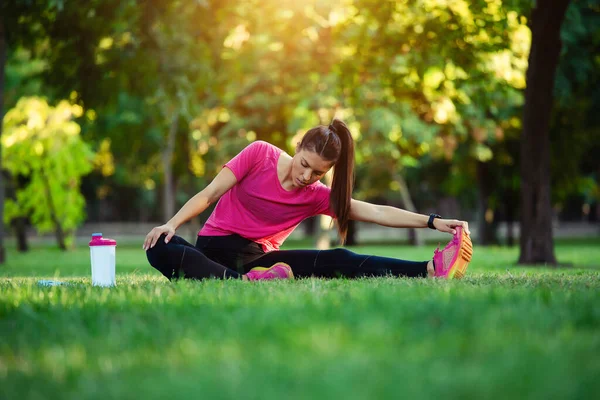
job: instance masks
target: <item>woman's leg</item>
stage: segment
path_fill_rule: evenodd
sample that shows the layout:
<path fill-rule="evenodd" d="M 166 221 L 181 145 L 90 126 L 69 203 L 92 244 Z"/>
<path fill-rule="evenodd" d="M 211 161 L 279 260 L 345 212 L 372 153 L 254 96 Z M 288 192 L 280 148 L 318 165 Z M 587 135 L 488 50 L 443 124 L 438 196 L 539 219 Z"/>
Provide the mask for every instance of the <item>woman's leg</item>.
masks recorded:
<path fill-rule="evenodd" d="M 260 245 L 249 239 L 244 238 L 238 235 L 228 235 L 224 236 L 197 236 L 196 248 L 211 260 L 236 271 L 241 274 L 246 273 L 242 266 L 264 255 L 265 253 Z"/>
<path fill-rule="evenodd" d="M 158 270 L 166 277 L 170 279 L 182 277 L 188 279 L 201 279 L 213 277 L 218 278 L 241 278 L 241 274 L 218 263 L 210 259 L 194 246 L 178 236 L 173 236 L 169 243 L 164 242 L 165 235 L 162 235 L 157 242 L 154 247 L 147 250 L 147 258 L 151 265 Z"/>
<path fill-rule="evenodd" d="M 331 278 L 338 277 L 346 277 L 353 278 L 371 276 L 384 276 L 388 275 L 406 277 L 428 277 L 428 271 L 427 267 L 430 261 L 417 262 L 377 256 L 358 254 L 342 248 L 328 250 L 299 250 L 277 251 L 270 252 L 244 266 L 245 272 L 256 266 L 269 267 L 278 262 L 284 262 L 290 265 L 296 277 L 310 277 L 310 276 Z"/>

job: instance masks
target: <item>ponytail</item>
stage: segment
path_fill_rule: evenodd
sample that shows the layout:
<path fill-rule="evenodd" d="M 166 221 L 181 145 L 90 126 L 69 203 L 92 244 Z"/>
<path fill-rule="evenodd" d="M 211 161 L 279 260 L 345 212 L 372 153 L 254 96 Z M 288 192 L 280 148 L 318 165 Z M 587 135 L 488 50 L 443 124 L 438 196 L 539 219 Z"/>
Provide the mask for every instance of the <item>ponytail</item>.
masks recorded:
<path fill-rule="evenodd" d="M 350 132 L 345 123 L 335 118 L 329 126 L 320 125 L 307 131 L 303 137 L 298 148 L 317 152 L 323 159 L 334 162 L 334 168 L 332 186 L 330 194 L 330 208 L 337 219 L 338 232 L 343 245 L 346 240 L 350 215 L 350 206 L 354 180 L 354 143 Z"/>
<path fill-rule="evenodd" d="M 341 150 L 339 158 L 334 167 L 333 178 L 330 196 L 330 202 L 332 210 L 337 219 L 338 232 L 341 239 L 342 244 L 345 244 L 350 216 L 350 205 L 354 182 L 354 144 L 353 139 L 349 130 L 345 123 L 338 119 L 334 119 L 329 128 L 339 137 L 341 144 Z"/>

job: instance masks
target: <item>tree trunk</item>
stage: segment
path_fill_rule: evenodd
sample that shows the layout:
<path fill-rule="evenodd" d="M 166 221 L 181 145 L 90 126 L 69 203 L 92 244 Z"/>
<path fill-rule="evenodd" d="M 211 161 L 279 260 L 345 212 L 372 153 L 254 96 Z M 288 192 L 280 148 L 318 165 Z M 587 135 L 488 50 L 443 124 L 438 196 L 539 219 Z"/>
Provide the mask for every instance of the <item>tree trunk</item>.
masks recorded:
<path fill-rule="evenodd" d="M 163 191 L 164 197 L 164 220 L 165 222 L 172 218 L 175 213 L 175 195 L 173 174 L 173 170 L 172 166 L 173 162 L 173 156 L 175 145 L 175 141 L 178 128 L 178 120 L 179 118 L 178 113 L 175 113 L 170 126 L 167 139 L 167 144 L 163 152 L 164 182 Z"/>
<path fill-rule="evenodd" d="M 50 213 L 51 219 L 53 222 L 55 229 L 55 234 L 59 248 L 62 250 L 67 250 L 66 241 L 66 236 L 62 226 L 58 218 L 55 207 L 53 202 L 52 197 L 49 181 L 46 175 L 42 173 L 42 179 L 44 183 L 44 187 L 46 192 L 47 205 Z"/>
<path fill-rule="evenodd" d="M 505 214 L 507 227 L 506 238 L 506 243 L 508 247 L 513 247 L 515 243 L 514 225 L 515 217 L 515 209 L 512 198 L 513 198 L 513 194 L 511 193 L 506 197 L 508 198 L 505 202 Z"/>
<path fill-rule="evenodd" d="M 538 0 L 532 11 L 531 22 L 532 39 L 526 81 L 525 99 L 521 145 L 521 227 L 519 264 L 557 264 L 554 249 L 552 226 L 552 214 L 550 178 L 550 148 L 549 127 L 553 103 L 553 92 L 556 70 L 561 50 L 560 29 L 570 0 Z"/>
<path fill-rule="evenodd" d="M 405 180 L 402 176 L 398 174 L 394 179 L 399 185 L 401 198 L 403 203 L 404 208 L 408 211 L 415 212 L 418 212 L 413 202 L 408 188 Z M 411 228 L 408 233 L 409 239 L 409 243 L 414 246 L 424 246 L 424 240 L 420 229 Z"/>
<path fill-rule="evenodd" d="M 317 229 L 317 218 L 318 217 L 315 216 L 308 218 L 303 222 L 304 228 L 304 237 L 313 237 L 316 235 Z"/>
<path fill-rule="evenodd" d="M 357 236 L 357 230 L 356 221 L 351 219 L 348 222 L 348 228 L 345 246 L 354 246 L 358 245 Z"/>
<path fill-rule="evenodd" d="M 1 139 L 4 113 L 4 98 L 3 98 L 6 55 L 6 45 L 4 27 L 3 19 L 0 17 L 0 137 Z M 0 144 L 0 264 L 4 264 L 5 260 L 4 235 L 4 177 L 2 173 L 2 150 Z"/>
<path fill-rule="evenodd" d="M 598 223 L 600 228 L 600 199 L 597 198 L 596 201 L 596 208 L 595 221 Z M 599 164 L 597 172 L 597 185 L 599 185 L 600 183 L 600 164 Z"/>
<path fill-rule="evenodd" d="M 27 241 L 27 218 L 23 217 L 18 217 L 13 220 L 15 235 L 16 233 L 17 245 L 17 250 L 20 252 L 27 252 L 29 249 Z"/>
<path fill-rule="evenodd" d="M 495 210 L 491 209 L 490 200 L 493 191 L 494 179 L 490 176 L 489 169 L 489 164 L 477 161 L 478 198 L 478 216 L 477 220 L 478 226 L 478 241 L 480 245 L 490 245 L 498 243 L 497 234 L 497 223 L 495 220 Z"/>

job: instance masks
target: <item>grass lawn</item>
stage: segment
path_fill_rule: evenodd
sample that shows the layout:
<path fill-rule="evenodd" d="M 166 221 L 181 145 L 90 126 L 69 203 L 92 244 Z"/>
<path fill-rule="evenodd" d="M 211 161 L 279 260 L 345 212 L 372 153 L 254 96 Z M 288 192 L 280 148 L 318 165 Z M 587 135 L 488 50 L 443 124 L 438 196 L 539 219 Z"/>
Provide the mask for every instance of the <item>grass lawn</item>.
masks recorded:
<path fill-rule="evenodd" d="M 556 252 L 560 261 L 574 265 L 563 269 L 515 267 L 518 249 L 477 247 L 466 278 L 460 281 L 382 278 L 354 280 L 328 280 L 310 279 L 282 282 L 203 281 L 170 283 L 148 266 L 140 246 L 117 248 L 117 288 L 90 287 L 89 249 L 85 246 L 66 253 L 42 246 L 22 255 L 9 248 L 8 263 L 0 268 L 0 399 L 157 399 L 168 398 L 239 399 L 400 399 L 493 399 L 522 398 L 555 399 L 595 398 L 600 391 L 600 239 L 558 242 Z M 399 246 L 362 246 L 354 251 L 410 259 L 428 259 L 432 248 L 417 249 Z M 58 279 L 71 286 L 39 287 L 38 279 Z"/>

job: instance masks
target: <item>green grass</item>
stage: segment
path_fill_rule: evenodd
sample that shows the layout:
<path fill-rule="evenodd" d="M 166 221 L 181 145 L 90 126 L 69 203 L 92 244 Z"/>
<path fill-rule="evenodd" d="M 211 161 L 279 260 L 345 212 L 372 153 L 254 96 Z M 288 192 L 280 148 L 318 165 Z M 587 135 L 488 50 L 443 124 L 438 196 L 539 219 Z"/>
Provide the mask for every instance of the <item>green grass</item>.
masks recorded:
<path fill-rule="evenodd" d="M 555 399 L 595 397 L 600 389 L 600 240 L 560 242 L 556 250 L 559 261 L 575 265 L 571 269 L 516 267 L 517 249 L 477 248 L 468 276 L 461 281 L 380 278 L 349 281 L 311 279 L 282 282 L 203 281 L 170 283 L 148 266 L 141 248 L 117 247 L 117 287 L 109 289 L 90 286 L 89 250 L 85 247 L 66 254 L 50 248 L 37 248 L 25 255 L 9 250 L 7 265 L 0 267 L 0 399 L 118 399 L 207 398 L 226 399 L 399 398 L 490 399 L 524 398 Z M 355 251 L 411 259 L 427 259 L 432 250 L 387 246 L 363 246 Z M 72 286 L 39 287 L 37 279 L 56 277 Z"/>

